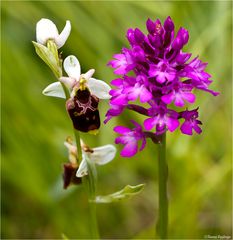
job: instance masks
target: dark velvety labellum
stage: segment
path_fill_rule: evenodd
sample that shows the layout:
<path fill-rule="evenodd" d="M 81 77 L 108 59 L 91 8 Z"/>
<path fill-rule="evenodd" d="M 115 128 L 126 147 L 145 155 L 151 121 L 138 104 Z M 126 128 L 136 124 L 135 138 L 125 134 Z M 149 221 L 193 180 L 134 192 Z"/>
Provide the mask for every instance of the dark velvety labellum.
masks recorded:
<path fill-rule="evenodd" d="M 89 90 L 81 90 L 79 89 L 76 94 L 75 98 L 70 98 L 66 103 L 66 107 L 70 117 L 72 120 L 74 128 L 79 131 L 84 132 L 90 132 L 88 131 L 99 129 L 100 125 L 100 118 L 98 108 L 99 99 L 95 96 L 90 94 Z"/>
<path fill-rule="evenodd" d="M 76 177 L 76 174 L 78 167 L 73 165 L 74 164 L 69 163 L 65 163 L 63 166 L 63 188 L 66 189 L 67 189 L 67 188 L 70 184 L 74 184 L 76 185 L 81 184 L 82 181 L 81 178 Z"/>
<path fill-rule="evenodd" d="M 76 94 L 77 95 L 74 97 L 78 99 L 80 103 L 85 104 L 87 104 L 88 103 L 91 96 L 90 91 L 88 89 L 82 90 L 79 89 Z"/>

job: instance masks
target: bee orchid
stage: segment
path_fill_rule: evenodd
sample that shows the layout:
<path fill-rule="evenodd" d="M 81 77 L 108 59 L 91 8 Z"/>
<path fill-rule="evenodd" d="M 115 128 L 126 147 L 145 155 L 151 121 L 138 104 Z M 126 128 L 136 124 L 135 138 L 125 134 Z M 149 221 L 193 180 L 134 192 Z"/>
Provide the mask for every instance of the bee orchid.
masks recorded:
<path fill-rule="evenodd" d="M 64 91 L 62 87 L 61 82 L 66 86 L 70 93 L 70 97 L 66 103 L 66 108 L 73 123 L 74 128 L 79 131 L 84 132 L 88 132 L 97 130 L 100 126 L 100 120 L 98 108 L 99 99 L 110 99 L 109 91 L 111 90 L 110 86 L 101 80 L 98 80 L 92 77 L 95 71 L 94 69 L 90 69 L 89 71 L 84 74 L 81 74 L 81 69 L 80 64 L 78 60 L 75 56 L 68 56 L 64 61 L 63 65 L 68 77 L 61 77 L 58 82 L 53 83 L 44 89 L 43 94 L 55 97 L 66 98 Z"/>
<path fill-rule="evenodd" d="M 116 149 L 113 145 L 109 144 L 102 146 L 94 148 L 92 148 L 88 147 L 82 140 L 81 142 L 82 156 L 82 160 L 79 166 L 78 165 L 76 160 L 77 154 L 77 149 L 76 145 L 74 145 L 70 138 L 67 138 L 67 139 L 64 143 L 68 150 L 69 156 L 69 163 L 65 163 L 73 166 L 73 171 L 76 171 L 76 178 L 80 178 L 84 176 L 88 175 L 88 170 L 87 159 L 88 159 L 98 165 L 103 165 L 108 163 L 113 160 L 116 154 Z"/>

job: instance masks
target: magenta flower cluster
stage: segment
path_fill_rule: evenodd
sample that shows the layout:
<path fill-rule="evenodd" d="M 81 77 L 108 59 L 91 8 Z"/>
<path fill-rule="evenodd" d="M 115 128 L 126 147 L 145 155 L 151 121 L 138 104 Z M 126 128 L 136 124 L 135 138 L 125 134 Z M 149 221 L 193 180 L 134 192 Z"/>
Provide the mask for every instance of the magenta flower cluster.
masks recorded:
<path fill-rule="evenodd" d="M 194 104 L 196 97 L 192 90 L 197 89 L 208 92 L 215 96 L 219 94 L 209 89 L 211 75 L 204 71 L 207 65 L 197 58 L 190 60 L 191 53 L 184 52 L 182 49 L 187 43 L 189 39 L 189 34 L 187 30 L 181 27 L 175 36 L 173 20 L 168 16 L 163 25 L 162 25 L 159 19 L 154 22 L 150 19 L 147 20 L 146 25 L 148 32 L 146 36 L 139 28 L 127 30 L 127 38 L 130 44 L 130 48 L 123 48 L 120 54 L 115 54 L 114 57 L 108 64 L 115 69 L 114 73 L 121 76 L 110 83 L 116 87 L 110 91 L 111 98 L 110 103 L 111 107 L 106 114 L 106 122 L 112 118 L 121 114 L 123 110 L 127 108 L 147 116 L 143 124 L 145 131 L 140 124 L 133 122 L 136 127 L 132 130 L 128 128 L 119 126 L 113 129 L 122 136 L 116 138 L 116 142 L 125 145 L 121 153 L 121 156 L 130 157 L 137 153 L 138 149 L 138 141 L 142 140 L 143 143 L 140 151 L 145 145 L 146 138 L 153 136 L 147 132 L 153 130 L 154 137 L 162 135 L 166 130 L 172 132 L 180 126 L 180 130 L 184 134 L 192 135 L 194 131 L 199 134 L 202 132 L 200 125 L 202 124 L 198 117 L 198 108 L 191 110 L 186 109 L 179 111 L 171 109 L 172 105 L 179 109 L 185 107 L 186 103 Z M 138 101 L 142 102 L 139 104 L 132 104 L 132 101 Z M 146 102 L 147 108 L 143 105 Z"/>

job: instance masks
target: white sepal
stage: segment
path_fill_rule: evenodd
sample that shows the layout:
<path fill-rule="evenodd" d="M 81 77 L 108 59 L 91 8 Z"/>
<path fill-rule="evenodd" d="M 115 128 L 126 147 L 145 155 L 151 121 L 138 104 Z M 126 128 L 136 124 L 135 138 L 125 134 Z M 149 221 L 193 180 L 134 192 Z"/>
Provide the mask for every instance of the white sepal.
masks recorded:
<path fill-rule="evenodd" d="M 116 148 L 112 145 L 110 144 L 99 147 L 93 148 L 93 153 L 89 153 L 89 157 L 92 162 L 93 160 L 95 164 L 102 165 L 106 164 L 111 161 L 112 161 L 116 154 Z"/>
<path fill-rule="evenodd" d="M 38 43 L 45 45 L 48 39 L 54 39 L 54 40 L 59 36 L 58 31 L 56 26 L 52 21 L 48 19 L 42 18 L 41 20 L 37 22 L 36 29 L 36 38 Z"/>
<path fill-rule="evenodd" d="M 75 80 L 79 80 L 80 76 L 81 70 L 80 64 L 78 60 L 75 56 L 71 55 L 69 56 L 64 60 L 64 64 L 63 65 L 66 72 L 68 76 L 77 79 Z"/>
<path fill-rule="evenodd" d="M 55 38 L 55 42 L 58 48 L 58 49 L 62 47 L 65 43 L 70 34 L 71 28 L 70 20 L 69 22 L 67 19 L 66 24 L 64 28 L 60 34 L 60 35 Z"/>
<path fill-rule="evenodd" d="M 76 177 L 82 177 L 88 175 L 88 168 L 87 164 L 86 160 L 87 161 L 85 157 L 85 154 L 82 154 L 82 160 L 76 173 Z"/>
<path fill-rule="evenodd" d="M 49 85 L 44 89 L 42 93 L 47 96 L 57 97 L 62 98 L 66 98 L 62 87 L 60 82 L 55 82 Z"/>
<path fill-rule="evenodd" d="M 98 80 L 94 78 L 91 78 L 87 81 L 87 85 L 93 95 L 97 96 L 100 99 L 109 99 L 111 98 L 111 94 L 110 96 L 109 92 L 111 89 L 111 88 L 108 84 L 101 80 Z"/>

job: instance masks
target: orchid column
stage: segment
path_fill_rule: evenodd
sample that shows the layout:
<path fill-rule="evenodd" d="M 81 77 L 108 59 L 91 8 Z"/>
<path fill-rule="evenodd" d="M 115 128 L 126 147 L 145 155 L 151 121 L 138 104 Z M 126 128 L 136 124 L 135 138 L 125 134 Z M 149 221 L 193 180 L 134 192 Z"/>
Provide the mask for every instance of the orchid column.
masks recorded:
<path fill-rule="evenodd" d="M 154 143 L 158 144 L 158 167 L 159 195 L 158 232 L 161 238 L 167 238 L 168 212 L 167 185 L 167 175 L 168 173 L 166 159 L 166 131 L 172 132 L 179 128 L 183 134 L 192 135 L 194 131 L 199 134 L 202 132 L 200 125 L 202 124 L 198 117 L 198 107 L 190 110 L 190 106 L 194 104 L 196 97 L 193 91 L 196 89 L 208 92 L 215 96 L 219 94 L 209 89 L 211 75 L 204 71 L 208 63 L 204 63 L 196 57 L 190 61 L 191 54 L 181 50 L 187 43 L 189 39 L 189 34 L 186 29 L 180 28 L 175 37 L 174 24 L 169 16 L 162 25 L 160 20 L 153 21 L 148 19 L 146 25 L 148 31 L 147 35 L 143 34 L 138 28 L 127 30 L 127 37 L 130 44 L 129 48 L 122 48 L 121 53 L 114 55 L 114 60 L 110 61 L 109 65 L 115 69 L 114 73 L 121 76 L 111 82 L 115 89 L 111 90 L 110 108 L 106 115 L 105 123 L 112 118 L 120 115 L 125 109 L 132 110 L 146 117 L 142 125 L 132 120 L 132 122 L 135 127 L 131 129 L 127 127 L 119 126 L 115 127 L 114 131 L 122 135 L 117 137 L 115 143 L 124 145 L 121 155 L 124 157 L 131 157 L 138 152 L 138 141 L 142 142 L 141 146 L 139 150 L 143 150 L 146 145 L 146 139 L 150 138 Z M 142 104 L 133 104 L 138 98 Z"/>

